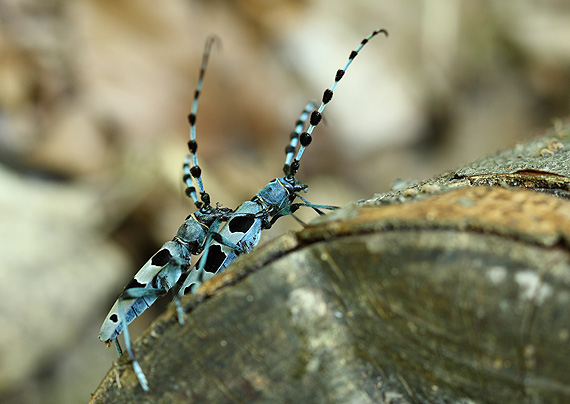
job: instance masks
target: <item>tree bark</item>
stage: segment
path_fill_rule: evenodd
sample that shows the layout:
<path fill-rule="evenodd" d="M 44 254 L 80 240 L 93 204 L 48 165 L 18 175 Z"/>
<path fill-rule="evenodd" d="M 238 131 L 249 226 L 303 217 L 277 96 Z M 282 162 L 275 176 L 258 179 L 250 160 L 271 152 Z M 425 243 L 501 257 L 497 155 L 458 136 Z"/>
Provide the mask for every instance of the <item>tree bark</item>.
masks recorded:
<path fill-rule="evenodd" d="M 187 316 L 185 325 L 178 324 L 174 307 L 170 307 L 133 346 L 148 379 L 151 392 L 142 391 L 128 362 L 123 360 L 104 378 L 91 403 L 371 403 L 570 403 L 570 206 L 569 133 L 567 127 L 435 178 L 386 193 L 328 214 L 297 233 L 284 236 L 248 254 L 183 302 Z"/>

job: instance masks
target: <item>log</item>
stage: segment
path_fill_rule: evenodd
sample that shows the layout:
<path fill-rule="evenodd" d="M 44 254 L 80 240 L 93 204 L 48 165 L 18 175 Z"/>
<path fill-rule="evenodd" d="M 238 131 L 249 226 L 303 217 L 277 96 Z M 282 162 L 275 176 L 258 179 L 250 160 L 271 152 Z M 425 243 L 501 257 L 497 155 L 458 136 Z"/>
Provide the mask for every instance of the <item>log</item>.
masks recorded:
<path fill-rule="evenodd" d="M 570 132 L 561 129 L 436 178 L 386 193 L 326 215 L 297 233 L 288 234 L 242 257 L 223 273 L 203 285 L 195 296 L 184 296 L 183 305 L 188 321 L 180 326 L 172 306 L 134 343 L 135 352 L 149 380 L 150 392 L 143 392 L 127 360 L 121 360 L 106 376 L 92 398 L 92 403 L 391 403 L 570 403 L 570 239 L 569 162 Z"/>

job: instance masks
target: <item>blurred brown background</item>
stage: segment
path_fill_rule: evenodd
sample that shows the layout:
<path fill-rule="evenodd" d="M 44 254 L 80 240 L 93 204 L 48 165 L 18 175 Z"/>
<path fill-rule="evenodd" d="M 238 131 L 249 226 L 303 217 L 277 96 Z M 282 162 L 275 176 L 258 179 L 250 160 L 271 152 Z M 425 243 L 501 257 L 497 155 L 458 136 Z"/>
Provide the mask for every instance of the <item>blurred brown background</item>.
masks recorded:
<path fill-rule="evenodd" d="M 570 103 L 570 3 L 560 0 L 541 1 L 373 0 L 208 1 L 170 0 L 155 2 L 136 0 L 97 1 L 25 0 L 0 0 L 0 289 L 0 401 L 8 403 L 85 403 L 116 356 L 96 339 L 100 324 L 117 295 L 137 270 L 174 233 L 193 206 L 183 195 L 181 166 L 188 137 L 187 114 L 190 108 L 205 38 L 214 33 L 223 41 L 210 60 L 198 115 L 198 154 L 206 187 L 213 199 L 230 208 L 251 197 L 270 180 L 280 175 L 289 134 L 306 101 L 319 98 L 360 40 L 378 27 L 389 30 L 390 38 L 377 37 L 364 49 L 341 82 L 304 158 L 297 178 L 311 186 L 307 196 L 313 203 L 344 205 L 388 189 L 397 178 L 425 178 L 474 159 L 528 137 L 567 116 Z M 284 217 L 262 241 L 299 227 L 291 219 Z M 158 308 L 132 325 L 135 337 L 162 309 Z"/>

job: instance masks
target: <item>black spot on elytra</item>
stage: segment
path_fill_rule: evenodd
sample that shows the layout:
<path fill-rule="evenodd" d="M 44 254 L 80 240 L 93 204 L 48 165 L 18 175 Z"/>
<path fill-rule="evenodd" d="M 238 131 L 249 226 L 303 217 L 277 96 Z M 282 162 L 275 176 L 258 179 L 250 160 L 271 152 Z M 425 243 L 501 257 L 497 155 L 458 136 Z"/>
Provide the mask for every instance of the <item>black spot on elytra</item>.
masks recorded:
<path fill-rule="evenodd" d="M 211 273 L 215 273 L 219 270 L 220 266 L 226 258 L 226 254 L 222 250 L 221 245 L 214 244 L 209 248 L 208 253 L 207 260 L 205 264 L 204 270 Z"/>
<path fill-rule="evenodd" d="M 117 314 L 112 314 L 109 319 L 114 323 L 117 323 L 118 322 L 118 318 Z"/>
<path fill-rule="evenodd" d="M 152 257 L 152 260 L 151 262 L 153 265 L 161 267 L 165 265 L 171 260 L 172 256 L 169 250 L 167 249 L 163 249 L 159 251 Z"/>
<path fill-rule="evenodd" d="M 125 288 L 125 290 L 132 289 L 130 288 L 146 287 L 146 284 L 145 284 L 138 282 L 134 277 Z"/>
<path fill-rule="evenodd" d="M 228 224 L 229 230 L 233 233 L 239 232 L 246 233 L 253 225 L 255 219 L 250 216 L 238 216 L 231 219 Z"/>

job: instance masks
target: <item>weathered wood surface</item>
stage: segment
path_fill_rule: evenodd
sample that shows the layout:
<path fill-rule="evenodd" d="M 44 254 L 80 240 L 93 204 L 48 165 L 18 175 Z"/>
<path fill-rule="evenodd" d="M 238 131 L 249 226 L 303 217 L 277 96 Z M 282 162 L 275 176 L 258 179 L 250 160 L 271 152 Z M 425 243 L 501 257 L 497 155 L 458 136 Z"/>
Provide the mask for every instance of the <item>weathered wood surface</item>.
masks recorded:
<path fill-rule="evenodd" d="M 186 296 L 183 302 L 188 316 L 186 325 L 178 325 L 172 306 L 134 345 L 149 381 L 151 392 L 143 392 L 126 360 L 110 371 L 94 395 L 92 403 L 456 403 L 569 403 L 570 395 L 570 201 L 560 198 L 568 193 L 570 176 L 564 163 L 570 144 L 564 131 L 524 145 L 494 173 L 462 170 L 334 212 L 299 232 L 285 236 L 253 251 L 201 289 L 198 296 Z M 553 137 L 559 144 L 552 153 L 543 151 Z M 493 187 L 476 185 L 483 176 Z"/>

